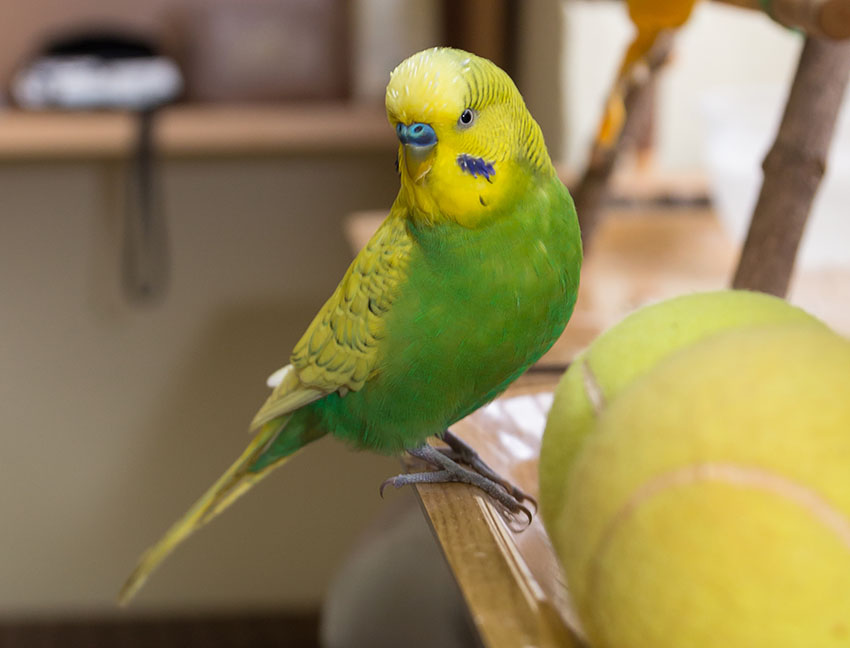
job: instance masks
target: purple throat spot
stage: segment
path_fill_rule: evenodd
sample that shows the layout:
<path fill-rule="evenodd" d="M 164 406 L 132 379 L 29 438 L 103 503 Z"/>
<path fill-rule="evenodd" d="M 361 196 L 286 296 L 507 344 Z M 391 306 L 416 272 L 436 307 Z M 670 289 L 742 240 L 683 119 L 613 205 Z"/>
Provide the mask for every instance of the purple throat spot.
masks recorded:
<path fill-rule="evenodd" d="M 457 157 L 457 162 L 462 171 L 470 174 L 474 177 L 483 176 L 488 182 L 492 182 L 491 179 L 495 174 L 495 170 L 493 164 L 481 158 L 471 156 L 467 154 L 462 154 Z"/>

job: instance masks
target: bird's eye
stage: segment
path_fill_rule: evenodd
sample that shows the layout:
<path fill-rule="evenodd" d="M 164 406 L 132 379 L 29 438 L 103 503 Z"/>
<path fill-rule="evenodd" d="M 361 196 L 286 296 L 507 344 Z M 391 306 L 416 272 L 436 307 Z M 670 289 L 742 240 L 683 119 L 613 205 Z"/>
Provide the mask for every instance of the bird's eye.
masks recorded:
<path fill-rule="evenodd" d="M 472 109 L 468 108 L 464 110 L 459 118 L 458 123 L 461 127 L 467 127 L 471 125 L 474 121 L 476 114 Z"/>

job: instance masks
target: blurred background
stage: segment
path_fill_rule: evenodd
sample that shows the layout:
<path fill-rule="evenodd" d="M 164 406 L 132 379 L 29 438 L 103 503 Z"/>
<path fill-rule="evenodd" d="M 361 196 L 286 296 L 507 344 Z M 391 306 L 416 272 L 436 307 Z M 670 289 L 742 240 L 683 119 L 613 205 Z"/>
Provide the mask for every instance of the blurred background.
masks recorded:
<path fill-rule="evenodd" d="M 439 43 L 461 46 L 493 59 L 512 74 L 543 130 L 553 158 L 569 181 L 581 175 L 608 91 L 632 31 L 623 3 L 603 0 L 396 1 L 390 0 L 148 0 L 31 0 L 0 3 L 0 405 L 4 414 L 0 434 L 0 637 L 21 642 L 48 627 L 85 627 L 94 646 L 99 626 L 148 619 L 187 619 L 252 615 L 255 627 L 312 638 L 319 608 L 337 570 L 370 522 L 389 504 L 377 496 L 380 481 L 399 470 L 397 461 L 349 451 L 339 443 L 322 439 L 175 554 L 124 613 L 115 607 L 115 594 L 139 555 L 244 448 L 247 423 L 265 396 L 264 378 L 287 361 L 291 347 L 340 278 L 375 216 L 389 207 L 397 189 L 395 139 L 381 108 L 390 69 L 411 53 Z M 685 207 L 712 211 L 703 258 L 709 259 L 681 281 L 674 277 L 659 290 L 630 293 L 612 276 L 599 279 L 594 313 L 575 320 L 579 333 L 663 293 L 725 284 L 758 189 L 759 165 L 777 125 L 803 39 L 760 13 L 702 1 L 676 39 L 670 62 L 657 81 L 648 136 L 617 170 L 611 204 L 617 209 Z M 842 262 L 847 224 L 824 206 L 809 224 L 823 241 L 804 245 L 803 264 L 816 270 Z M 847 115 L 839 124 L 826 190 L 817 200 L 849 204 Z M 813 312 L 830 318 L 831 298 L 799 292 Z M 635 262 L 651 264 L 659 251 L 651 246 Z"/>

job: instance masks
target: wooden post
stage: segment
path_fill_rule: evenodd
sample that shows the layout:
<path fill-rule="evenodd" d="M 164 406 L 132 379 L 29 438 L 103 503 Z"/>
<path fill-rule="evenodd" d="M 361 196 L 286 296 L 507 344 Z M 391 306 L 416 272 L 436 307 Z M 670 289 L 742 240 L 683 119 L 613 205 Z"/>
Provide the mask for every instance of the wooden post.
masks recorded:
<path fill-rule="evenodd" d="M 787 292 L 797 251 L 813 199 L 823 176 L 831 138 L 850 72 L 850 43 L 825 40 L 809 37 L 804 46 L 779 130 L 773 146 L 763 161 L 764 179 L 733 283 L 734 288 L 756 290 L 783 297 Z"/>

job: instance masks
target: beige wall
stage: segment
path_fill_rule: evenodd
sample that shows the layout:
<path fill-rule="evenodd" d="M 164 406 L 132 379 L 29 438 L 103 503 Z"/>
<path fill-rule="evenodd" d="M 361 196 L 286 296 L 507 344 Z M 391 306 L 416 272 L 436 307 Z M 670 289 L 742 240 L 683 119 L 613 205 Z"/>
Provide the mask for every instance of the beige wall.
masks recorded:
<path fill-rule="evenodd" d="M 159 306 L 134 308 L 122 298 L 119 285 L 120 173 L 93 163 L 0 165 L 0 399 L 3 415 L 0 425 L 0 519 L 4 520 L 0 554 L 0 616 L 81 610 L 112 611 L 115 592 L 138 556 L 239 453 L 247 442 L 246 424 L 266 393 L 264 377 L 286 361 L 291 346 L 336 283 L 351 257 L 339 223 L 350 210 L 388 206 L 397 181 L 389 155 L 180 161 L 167 162 L 164 169 L 164 201 L 171 233 L 173 272 L 169 295 Z M 377 490 L 381 480 L 399 468 L 393 460 L 350 452 L 339 443 L 321 441 L 177 552 L 141 594 L 140 608 L 313 606 L 355 534 L 382 505 Z"/>

